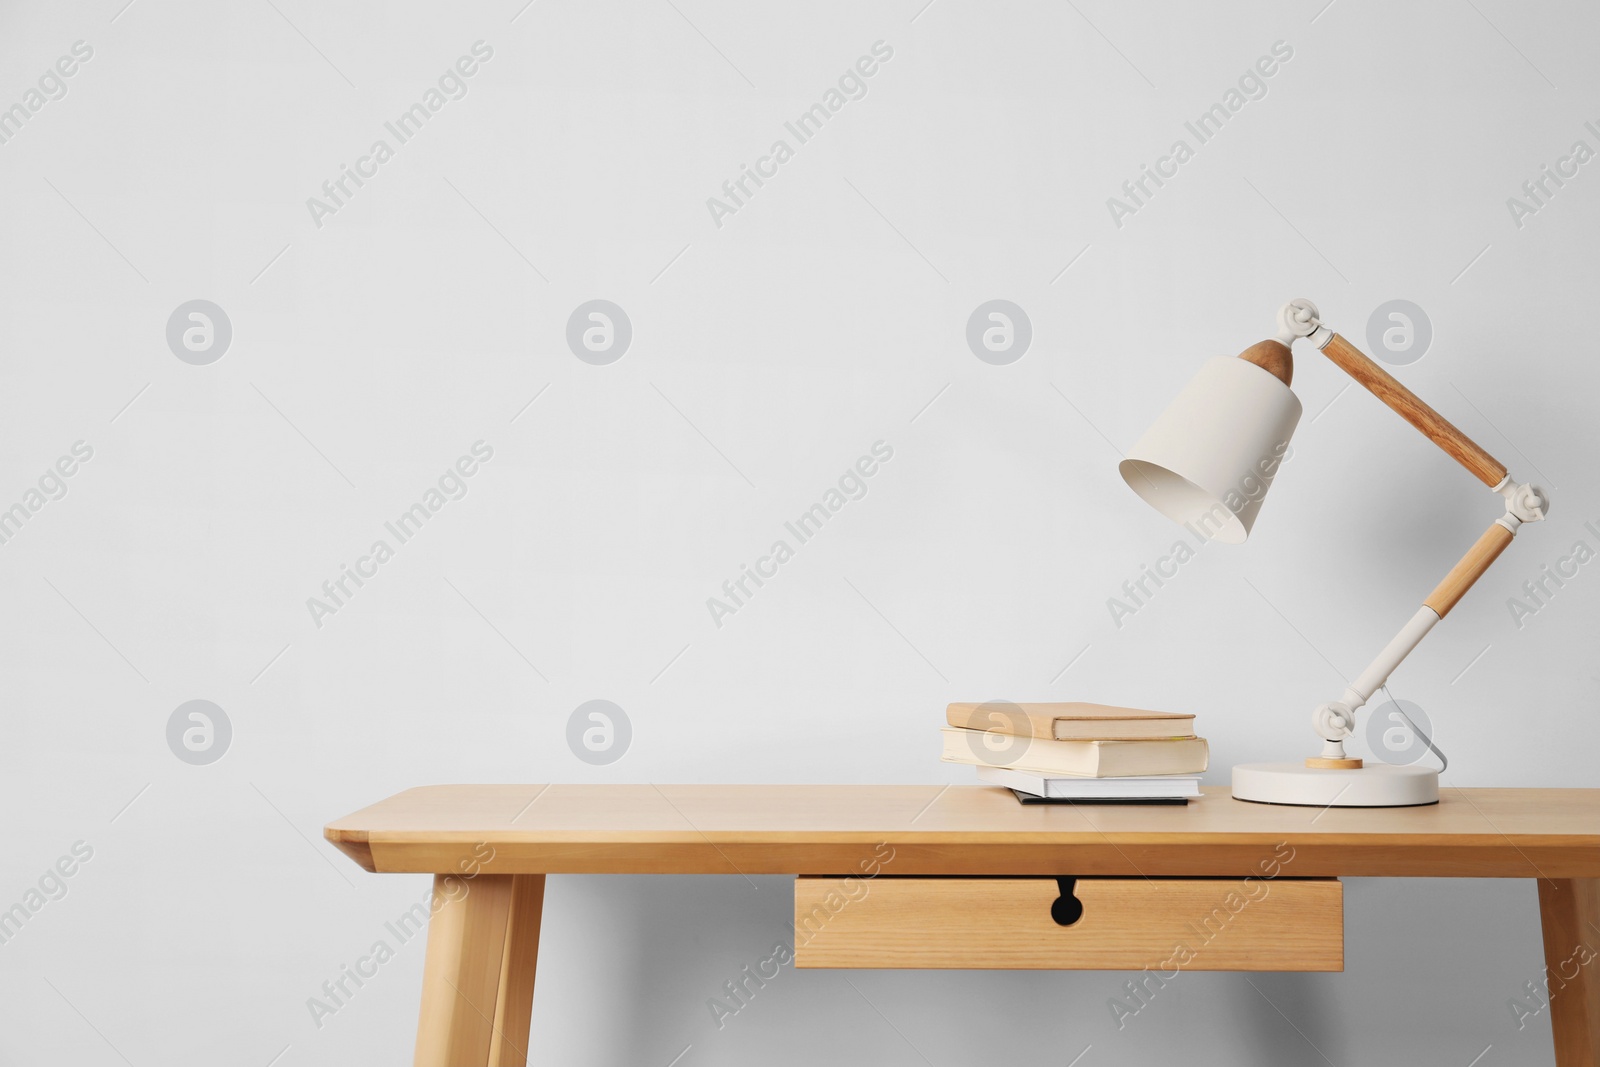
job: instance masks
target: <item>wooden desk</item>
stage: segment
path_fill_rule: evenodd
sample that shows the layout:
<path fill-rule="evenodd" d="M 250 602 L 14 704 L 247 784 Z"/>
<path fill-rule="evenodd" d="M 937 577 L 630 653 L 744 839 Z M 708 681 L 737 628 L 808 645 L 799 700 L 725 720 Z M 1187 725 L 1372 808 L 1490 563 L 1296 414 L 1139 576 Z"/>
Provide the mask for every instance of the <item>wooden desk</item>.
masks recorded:
<path fill-rule="evenodd" d="M 1186 807 L 1019 805 L 1007 791 L 987 786 L 804 786 L 500 785 L 417 787 L 329 824 L 324 836 L 368 871 L 435 874 L 416 1061 L 418 1067 L 524 1064 L 545 879 L 551 873 L 798 874 L 802 905 L 811 905 L 835 884 L 861 891 L 797 962 L 817 966 L 1061 966 L 1178 967 L 1151 954 L 1131 916 L 1152 913 L 1125 905 L 1129 893 L 1226 916 L 1212 901 L 1227 883 L 1183 880 L 1228 878 L 1269 903 L 1239 910 L 1231 950 L 1250 937 L 1306 956 L 1308 970 L 1342 968 L 1342 925 L 1336 947 L 1316 939 L 1338 901 L 1338 876 L 1537 878 L 1557 1067 L 1600 1065 L 1600 858 L 1600 789 L 1443 789 L 1437 806 L 1403 809 L 1311 809 L 1244 804 L 1217 787 Z M 1010 957 L 965 948 L 953 934 L 947 952 L 925 952 L 949 931 L 950 899 L 992 890 L 1001 898 L 983 921 L 1012 941 Z M 1067 935 L 1043 913 L 1074 884 L 1080 878 L 1083 922 Z M 1234 969 L 1229 950 L 1203 950 L 1195 968 Z M 1032 949 L 1047 942 L 1086 944 L 1091 947 L 1040 960 Z M 1312 930 L 1301 947 L 1284 948 L 1284 929 Z M 1195 918 L 1173 909 L 1165 918 L 1195 931 Z M 920 955 L 904 952 L 910 937 L 923 947 Z"/>

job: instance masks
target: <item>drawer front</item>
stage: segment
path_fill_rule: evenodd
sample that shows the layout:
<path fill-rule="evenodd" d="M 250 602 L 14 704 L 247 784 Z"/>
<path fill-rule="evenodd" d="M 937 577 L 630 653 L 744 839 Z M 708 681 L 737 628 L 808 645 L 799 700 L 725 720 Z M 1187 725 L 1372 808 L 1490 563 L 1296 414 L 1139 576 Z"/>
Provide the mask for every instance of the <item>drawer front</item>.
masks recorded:
<path fill-rule="evenodd" d="M 1342 884 L 1335 879 L 954 878 L 882 876 L 869 881 L 858 878 L 798 877 L 796 884 L 795 956 L 798 967 L 847 968 L 1060 969 L 1278 971 L 1343 971 Z"/>

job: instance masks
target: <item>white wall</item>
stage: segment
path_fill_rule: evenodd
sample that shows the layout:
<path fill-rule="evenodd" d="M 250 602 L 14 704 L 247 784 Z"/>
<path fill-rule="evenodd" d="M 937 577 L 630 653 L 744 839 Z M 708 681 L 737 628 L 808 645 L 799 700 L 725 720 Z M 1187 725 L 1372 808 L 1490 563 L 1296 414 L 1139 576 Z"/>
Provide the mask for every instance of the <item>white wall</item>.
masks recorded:
<path fill-rule="evenodd" d="M 369 877 L 320 841 L 322 823 L 408 786 L 433 782 L 968 782 L 969 772 L 937 762 L 935 730 L 950 699 L 1092 699 L 1198 711 L 1222 784 L 1232 763 L 1302 753 L 1310 707 L 1337 694 L 1497 511 L 1483 487 L 1310 351 L 1300 357 L 1303 428 L 1249 547 L 1209 546 L 1120 628 L 1106 603 L 1178 534 L 1121 485 L 1115 462 L 1197 364 L 1265 337 L 1281 301 L 1306 294 L 1353 340 L 1385 301 L 1413 300 L 1432 321 L 1431 349 L 1396 373 L 1523 476 L 1551 486 L 1555 504 L 1395 678 L 1394 693 L 1427 709 L 1457 786 L 1594 785 L 1598 564 L 1587 564 L 1519 627 L 1508 601 L 1596 526 L 1593 163 L 1517 226 L 1506 200 L 1581 140 L 1599 150 L 1594 12 L 1577 4 L 1179 4 L 735 3 L 344 5 L 98 0 L 92 4 L 14 3 L 0 15 L 0 106 L 15 103 L 79 40 L 94 52 L 0 149 L 6 232 L 0 251 L 0 507 L 11 507 L 79 440 L 94 454 L 0 549 L 8 707 L 0 776 L 7 825 L 0 908 L 16 903 L 80 840 L 94 853 L 0 950 L 0 1063 L 304 1065 L 406 1060 L 423 954 L 412 942 L 319 1029 L 306 1003 L 427 888 L 424 877 Z M 1395 1062 L 1551 1063 L 1547 1014 L 1519 1031 L 1506 1002 L 1542 974 L 1533 884 L 1349 882 L 1344 975 L 1186 975 L 1119 1033 L 1106 1006 L 1127 975 L 785 972 L 719 1032 L 705 1002 L 783 933 L 789 892 L 783 879 L 553 879 L 534 1024 L 546 1064 L 692 1064 L 858 1059 L 958 1065 L 985 1057 L 1081 1064 Z M 894 457 L 747 605 L 715 627 L 705 602 L 880 439 Z M 480 439 L 494 458 L 337 613 L 314 624 L 307 602 Z M 567 349 L 568 315 L 595 297 L 624 307 L 634 335 L 621 361 L 594 367 Z M 624 707 L 634 734 L 623 759 L 592 767 L 567 748 L 567 717 L 592 698 Z M 1026 309 L 1032 347 L 1010 366 L 980 362 L 964 340 L 968 315 L 992 298 Z M 224 759 L 194 767 L 168 750 L 168 717 L 195 698 L 224 708 L 234 732 Z M 233 340 L 208 366 L 176 359 L 164 333 L 175 308 L 201 298 L 225 310 Z M 879 40 L 894 54 L 808 144 L 784 129 Z M 407 144 L 384 129 L 480 39 L 494 54 Z M 1206 145 L 1184 129 L 1280 40 L 1293 54 Z M 719 227 L 705 201 L 783 136 L 795 156 Z M 1106 202 L 1181 137 L 1196 154 L 1119 228 Z M 305 200 L 383 136 L 396 151 L 336 212 L 314 220 Z"/>

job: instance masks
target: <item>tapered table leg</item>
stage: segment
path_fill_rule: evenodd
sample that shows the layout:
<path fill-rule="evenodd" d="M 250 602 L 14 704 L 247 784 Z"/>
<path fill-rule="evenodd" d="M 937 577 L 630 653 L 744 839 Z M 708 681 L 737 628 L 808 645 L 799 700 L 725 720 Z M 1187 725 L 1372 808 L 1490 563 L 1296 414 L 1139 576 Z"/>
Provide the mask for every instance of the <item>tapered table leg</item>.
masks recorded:
<path fill-rule="evenodd" d="M 1600 879 L 1539 879 L 1538 885 L 1555 1057 L 1558 1067 L 1600 1067 Z"/>
<path fill-rule="evenodd" d="M 545 875 L 483 875 L 468 879 L 455 875 L 436 875 L 427 944 L 421 1009 L 414 1062 L 416 1067 L 521 1067 L 525 1065 L 545 880 Z"/>

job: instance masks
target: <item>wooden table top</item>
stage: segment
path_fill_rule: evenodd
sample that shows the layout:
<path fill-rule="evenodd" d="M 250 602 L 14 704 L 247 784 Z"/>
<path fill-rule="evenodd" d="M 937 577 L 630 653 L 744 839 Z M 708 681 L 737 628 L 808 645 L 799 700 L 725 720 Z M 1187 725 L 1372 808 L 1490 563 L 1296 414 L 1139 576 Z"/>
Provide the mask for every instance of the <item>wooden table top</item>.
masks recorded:
<path fill-rule="evenodd" d="M 441 785 L 411 789 L 328 824 L 324 836 L 369 871 L 439 873 L 475 868 L 496 873 L 846 874 L 893 849 L 882 873 L 893 875 L 1241 875 L 1259 872 L 1264 860 L 1293 851 L 1283 873 L 1291 877 L 1361 876 L 1600 877 L 1600 789 L 1442 789 L 1439 805 L 1396 809 L 1322 809 L 1254 804 L 1231 799 L 1225 787 L 1209 787 L 1186 806 L 1118 806 L 1020 805 L 1009 791 L 994 786 L 646 785 Z"/>

